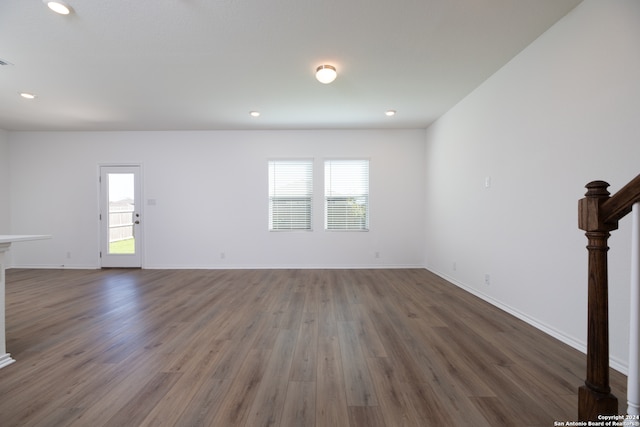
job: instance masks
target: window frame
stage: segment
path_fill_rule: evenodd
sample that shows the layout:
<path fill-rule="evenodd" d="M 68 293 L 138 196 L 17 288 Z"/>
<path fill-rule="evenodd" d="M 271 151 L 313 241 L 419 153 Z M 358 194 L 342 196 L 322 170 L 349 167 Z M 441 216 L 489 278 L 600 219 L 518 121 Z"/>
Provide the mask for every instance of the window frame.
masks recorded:
<path fill-rule="evenodd" d="M 304 232 L 313 231 L 314 189 L 314 158 L 269 158 L 267 162 L 268 188 L 268 230 L 271 232 Z M 278 165 L 285 166 L 286 164 L 303 166 L 305 163 L 308 169 L 302 178 L 308 179 L 305 185 L 297 186 L 294 191 L 288 194 L 274 195 L 272 192 L 278 184 L 272 180 L 276 178 L 276 171 L 272 171 L 272 165 Z M 304 200 L 306 203 L 305 211 L 307 213 L 301 216 L 299 212 L 295 212 L 295 203 L 291 204 L 292 210 L 288 214 L 293 217 L 306 217 L 306 221 L 303 222 L 296 218 L 290 221 L 290 227 L 274 227 L 274 198 L 278 198 L 287 201 L 292 202 Z M 297 194 L 302 188 L 306 188 L 306 195 Z M 304 224 L 305 227 L 297 227 L 296 224 Z M 287 179 L 284 176 L 280 179 Z"/>
<path fill-rule="evenodd" d="M 370 158 L 357 157 L 359 158 L 325 158 L 323 162 L 323 170 L 324 174 L 323 185 L 324 213 L 324 230 L 331 232 L 370 232 L 370 180 L 371 162 Z M 366 184 L 366 192 L 347 194 L 345 193 L 342 197 L 331 194 L 336 186 L 333 181 L 333 176 L 327 177 L 327 165 L 332 162 L 339 163 L 358 162 L 366 164 L 366 173 L 362 174 L 367 180 L 361 184 Z M 343 219 L 344 227 L 330 227 L 329 211 L 330 207 L 329 198 L 343 198 L 347 204 L 349 199 L 360 198 L 364 198 L 364 218 L 362 226 L 354 228 L 350 222 L 353 221 L 353 217 L 346 217 Z"/>

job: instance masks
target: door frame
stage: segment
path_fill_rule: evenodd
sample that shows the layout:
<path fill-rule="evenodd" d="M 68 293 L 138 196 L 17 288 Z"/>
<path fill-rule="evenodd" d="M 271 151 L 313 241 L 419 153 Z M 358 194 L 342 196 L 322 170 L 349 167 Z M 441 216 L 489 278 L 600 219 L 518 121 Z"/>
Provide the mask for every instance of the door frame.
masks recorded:
<path fill-rule="evenodd" d="M 142 163 L 99 163 L 97 169 L 98 203 L 98 240 L 99 244 L 98 253 L 98 264 L 100 268 L 144 268 L 144 221 L 143 200 L 144 182 L 143 167 Z M 108 218 L 108 208 L 105 206 L 108 196 L 103 194 L 102 173 L 107 168 L 136 168 L 138 181 L 135 185 L 137 192 L 135 195 L 135 211 L 139 216 L 140 224 L 136 226 L 135 232 L 136 240 L 136 256 L 132 257 L 128 255 L 109 255 L 110 260 L 105 263 L 106 257 L 105 250 L 108 246 L 108 235 L 103 228 L 105 218 Z M 104 213 L 103 209 L 107 209 Z"/>

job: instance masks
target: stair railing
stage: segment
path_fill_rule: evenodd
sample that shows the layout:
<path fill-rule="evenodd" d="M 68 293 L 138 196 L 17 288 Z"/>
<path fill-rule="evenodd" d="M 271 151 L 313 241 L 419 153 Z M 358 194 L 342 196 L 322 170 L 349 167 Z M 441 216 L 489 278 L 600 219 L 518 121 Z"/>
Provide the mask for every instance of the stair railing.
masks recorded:
<path fill-rule="evenodd" d="M 640 174 L 611 197 L 608 190 L 609 184 L 603 181 L 594 181 L 586 185 L 587 191 L 584 198 L 580 200 L 578 205 L 579 229 L 584 230 L 588 241 L 588 307 L 587 322 L 588 326 L 587 349 L 587 368 L 585 384 L 578 389 L 578 416 L 580 421 L 598 421 L 598 415 L 618 415 L 618 400 L 611 392 L 609 381 L 608 273 L 607 266 L 608 239 L 610 232 L 617 229 L 619 220 L 631 212 L 634 204 L 640 202 Z"/>
<path fill-rule="evenodd" d="M 631 263 L 630 300 L 630 319 L 629 342 L 629 365 L 627 379 L 627 414 L 632 415 L 640 415 L 640 203 L 634 203 L 632 210 L 632 230 Z"/>

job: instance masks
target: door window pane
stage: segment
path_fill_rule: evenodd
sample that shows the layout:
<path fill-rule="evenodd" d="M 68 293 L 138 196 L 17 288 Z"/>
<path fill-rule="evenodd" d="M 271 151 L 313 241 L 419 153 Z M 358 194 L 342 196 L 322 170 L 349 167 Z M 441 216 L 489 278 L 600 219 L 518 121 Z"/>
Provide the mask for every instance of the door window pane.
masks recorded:
<path fill-rule="evenodd" d="M 109 254 L 135 254 L 134 215 L 135 208 L 134 201 L 134 173 L 107 173 L 108 185 L 108 224 Z"/>

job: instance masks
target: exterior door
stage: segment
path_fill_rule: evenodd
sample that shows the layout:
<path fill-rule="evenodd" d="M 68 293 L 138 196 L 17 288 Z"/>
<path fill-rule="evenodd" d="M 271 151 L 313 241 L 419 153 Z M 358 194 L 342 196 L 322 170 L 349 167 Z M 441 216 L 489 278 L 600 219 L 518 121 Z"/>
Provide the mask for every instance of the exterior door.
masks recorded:
<path fill-rule="evenodd" d="M 140 166 L 100 166 L 100 192 L 101 264 L 102 268 L 140 268 L 142 264 L 141 250 L 142 246 L 141 207 L 141 190 Z"/>

